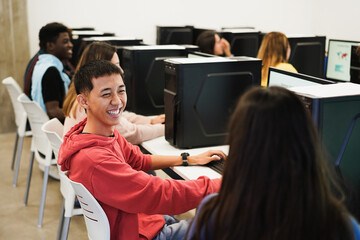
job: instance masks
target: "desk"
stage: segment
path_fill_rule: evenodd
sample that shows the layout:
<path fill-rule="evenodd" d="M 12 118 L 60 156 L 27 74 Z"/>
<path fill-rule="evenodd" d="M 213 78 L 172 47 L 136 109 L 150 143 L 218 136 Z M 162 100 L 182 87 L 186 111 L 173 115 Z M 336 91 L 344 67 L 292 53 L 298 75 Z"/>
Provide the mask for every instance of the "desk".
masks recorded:
<path fill-rule="evenodd" d="M 197 148 L 189 149 L 180 149 L 176 148 L 168 143 L 163 135 L 163 137 L 156 138 L 142 143 L 141 146 L 151 154 L 156 155 L 168 155 L 179 156 L 183 152 L 187 152 L 191 155 L 196 155 L 204 152 L 211 149 L 214 150 L 223 150 L 227 155 L 229 150 L 227 145 L 208 147 Z M 200 166 L 196 165 L 197 166 L 179 166 L 171 167 L 170 169 L 183 179 L 188 180 L 192 179 L 196 179 L 201 176 L 206 176 L 212 179 L 221 177 L 221 175 L 215 171 L 208 167 L 204 166 Z M 167 171 L 164 172 L 168 173 Z"/>

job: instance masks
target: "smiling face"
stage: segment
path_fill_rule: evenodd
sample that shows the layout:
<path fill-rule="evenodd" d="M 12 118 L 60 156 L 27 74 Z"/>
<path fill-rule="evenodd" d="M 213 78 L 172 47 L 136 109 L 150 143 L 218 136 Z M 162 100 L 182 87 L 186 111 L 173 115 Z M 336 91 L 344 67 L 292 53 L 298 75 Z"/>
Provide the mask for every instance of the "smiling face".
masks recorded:
<path fill-rule="evenodd" d="M 119 122 L 121 115 L 126 105 L 127 99 L 124 82 L 119 74 L 112 74 L 111 76 L 107 75 L 92 79 L 93 88 L 90 92 L 79 94 L 78 99 L 79 104 L 86 109 L 88 118 L 87 123 L 83 131 L 84 132 L 101 135 L 108 136 L 112 135 L 115 127 Z"/>
<path fill-rule="evenodd" d="M 72 55 L 73 44 L 71 42 L 70 36 L 68 32 L 61 32 L 54 42 L 48 42 L 46 51 L 51 54 L 57 57 L 58 59 L 63 60 L 71 59 Z"/>

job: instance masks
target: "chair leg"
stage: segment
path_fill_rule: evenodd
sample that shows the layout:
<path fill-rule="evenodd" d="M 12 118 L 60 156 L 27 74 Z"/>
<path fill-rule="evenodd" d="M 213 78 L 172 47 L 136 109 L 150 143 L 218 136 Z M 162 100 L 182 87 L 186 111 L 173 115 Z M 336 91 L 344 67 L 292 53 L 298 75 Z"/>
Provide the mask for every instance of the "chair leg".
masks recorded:
<path fill-rule="evenodd" d="M 25 195 L 24 204 L 26 207 L 28 200 L 29 190 L 30 186 L 32 171 L 34 159 L 34 154 L 36 153 L 32 152 L 31 155 L 29 166 L 27 182 Z"/>
<path fill-rule="evenodd" d="M 63 199 L 62 208 L 60 216 L 59 227 L 58 226 L 57 240 L 60 240 L 61 238 L 62 231 L 63 227 L 64 220 L 65 208 L 65 199 Z"/>
<path fill-rule="evenodd" d="M 38 227 L 42 227 L 42 222 L 44 210 L 45 205 L 46 195 L 48 179 L 49 174 L 50 166 L 45 166 L 44 172 L 43 183 L 41 199 L 39 212 L 38 219 Z"/>
<path fill-rule="evenodd" d="M 22 149 L 24 137 L 20 137 L 19 142 L 19 146 L 17 150 L 17 158 L 16 163 L 14 176 L 13 183 L 13 187 L 16 187 L 18 178 L 19 170 L 20 166 L 20 162 Z"/>
<path fill-rule="evenodd" d="M 15 160 L 17 149 L 18 140 L 19 136 L 17 132 L 16 131 L 16 136 L 14 145 L 13 156 L 11 166 L 11 170 L 14 170 L 14 166 Z"/>
<path fill-rule="evenodd" d="M 63 230 L 61 236 L 62 234 L 61 240 L 67 240 L 68 234 L 70 223 L 71 217 L 65 217 L 64 221 Z"/>

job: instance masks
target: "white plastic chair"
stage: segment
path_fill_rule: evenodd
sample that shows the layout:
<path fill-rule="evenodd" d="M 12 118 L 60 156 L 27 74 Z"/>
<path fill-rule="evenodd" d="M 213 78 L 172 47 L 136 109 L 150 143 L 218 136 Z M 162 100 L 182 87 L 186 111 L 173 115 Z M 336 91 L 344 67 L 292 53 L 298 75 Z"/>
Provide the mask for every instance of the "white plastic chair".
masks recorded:
<path fill-rule="evenodd" d="M 75 182 L 70 180 L 82 208 L 88 234 L 89 240 L 106 240 L 110 239 L 110 228 L 107 216 L 101 206 L 88 190 L 80 183 Z"/>
<path fill-rule="evenodd" d="M 75 215 L 82 215 L 82 211 L 81 208 L 74 208 L 75 200 L 75 193 L 69 179 L 65 174 L 65 172 L 62 172 L 58 164 L 60 179 L 60 190 L 63 197 L 63 201 L 58 230 L 57 239 L 66 240 L 68 235 L 69 228 L 71 217 Z M 59 149 L 63 141 L 61 137 L 59 137 L 63 135 L 63 126 L 61 122 L 57 118 L 53 118 L 45 123 L 42 127 L 42 130 L 45 132 L 54 152 L 56 159 L 58 158 Z"/>
<path fill-rule="evenodd" d="M 41 199 L 38 218 L 38 227 L 42 226 L 43 213 L 44 211 L 46 195 L 48 179 L 50 169 L 50 165 L 56 164 L 56 158 L 52 158 L 53 151 L 45 133 L 41 129 L 42 125 L 49 120 L 47 115 L 39 105 L 35 102 L 30 100 L 25 94 L 21 94 L 18 98 L 18 100 L 23 106 L 27 114 L 30 124 L 32 131 L 33 136 L 31 150 L 32 151 L 28 173 L 28 176 L 24 203 L 26 207 L 27 203 L 31 179 L 34 156 L 41 165 L 45 166 L 44 173 L 42 191 Z"/>
<path fill-rule="evenodd" d="M 2 82 L 6 87 L 10 96 L 15 116 L 15 121 L 17 128 L 16 136 L 11 167 L 12 171 L 14 169 L 15 157 L 16 159 L 16 163 L 14 177 L 13 182 L 13 186 L 16 187 L 17 183 L 18 176 L 20 164 L 21 154 L 23 143 L 24 137 L 32 135 L 31 131 L 26 131 L 27 115 L 21 103 L 17 101 L 18 96 L 22 94 L 22 90 L 16 81 L 11 77 L 7 77 Z"/>

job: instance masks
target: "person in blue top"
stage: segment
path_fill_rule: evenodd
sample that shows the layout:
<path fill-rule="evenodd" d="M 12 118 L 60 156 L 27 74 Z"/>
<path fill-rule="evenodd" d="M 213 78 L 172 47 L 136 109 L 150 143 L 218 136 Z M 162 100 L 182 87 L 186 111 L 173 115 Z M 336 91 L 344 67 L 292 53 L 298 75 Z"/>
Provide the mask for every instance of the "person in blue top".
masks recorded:
<path fill-rule="evenodd" d="M 48 115 L 50 119 L 56 117 L 63 123 L 65 118 L 62 109 L 62 104 L 70 83 L 70 78 L 66 72 L 63 63 L 71 58 L 73 45 L 71 42 L 71 30 L 62 24 L 54 22 L 55 23 L 50 23 L 41 28 L 39 34 L 40 44 L 40 48 L 43 52 L 38 55 L 32 72 L 31 83 L 31 99 L 39 104 Z"/>
<path fill-rule="evenodd" d="M 346 209 L 342 202 L 335 196 L 341 196 L 341 192 L 330 173 L 326 163 L 322 156 L 319 142 L 312 119 L 299 97 L 285 88 L 277 87 L 264 88 L 258 87 L 250 90 L 241 97 L 230 120 L 228 135 L 229 153 L 224 166 L 222 186 L 218 194 L 210 195 L 203 200 L 189 229 L 186 239 L 191 240 L 197 239 L 232 240 L 236 239 L 267 240 L 273 239 L 280 240 L 343 239 L 341 240 L 359 239 L 359 227 L 357 222 Z"/>

